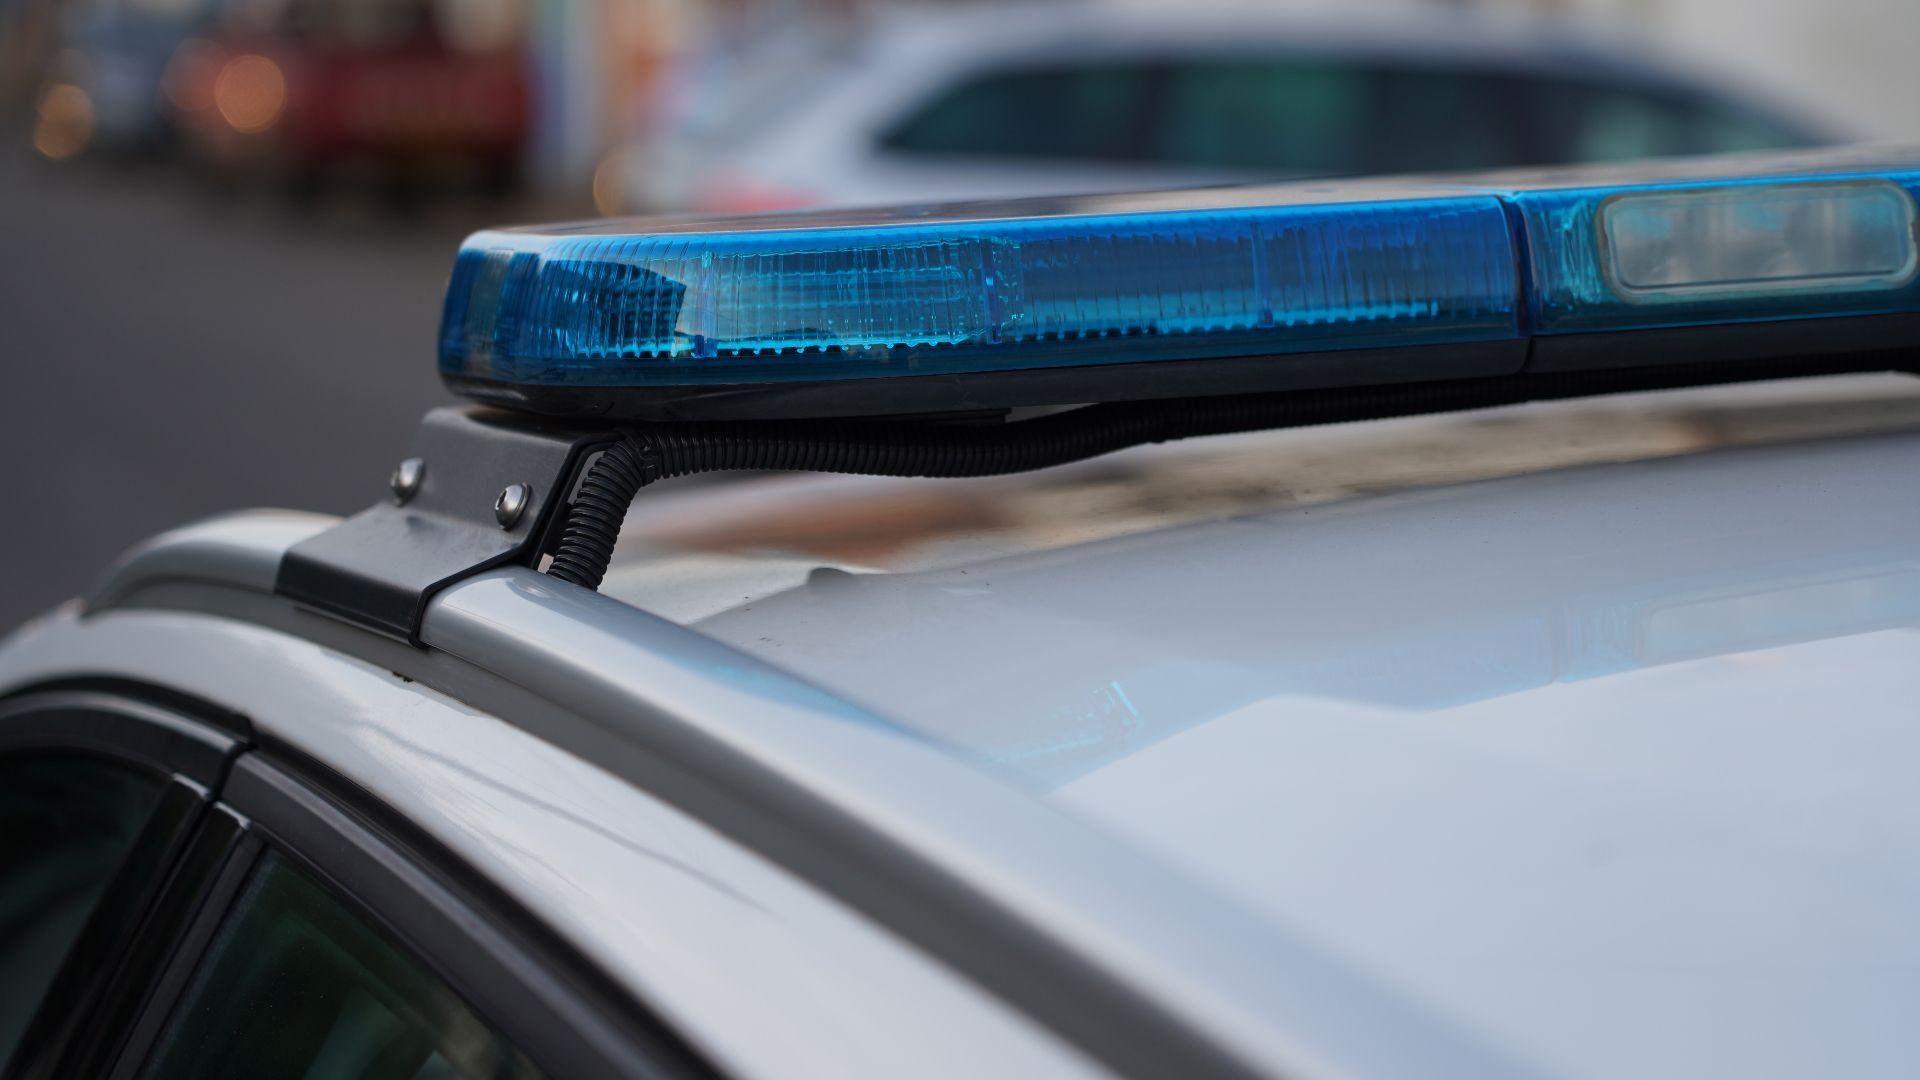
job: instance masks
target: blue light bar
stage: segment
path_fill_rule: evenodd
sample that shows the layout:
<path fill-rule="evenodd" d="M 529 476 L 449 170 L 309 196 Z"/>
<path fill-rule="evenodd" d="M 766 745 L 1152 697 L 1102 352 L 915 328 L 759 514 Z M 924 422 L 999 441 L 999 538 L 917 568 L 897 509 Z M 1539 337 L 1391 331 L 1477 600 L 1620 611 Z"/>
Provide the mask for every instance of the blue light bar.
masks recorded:
<path fill-rule="evenodd" d="M 509 381 L 636 386 L 842 379 L 1518 338 L 1513 240 L 1498 200 L 1482 195 L 1449 198 L 1159 212 L 1064 212 L 1023 217 L 1018 203 L 974 208 L 983 217 L 924 221 L 797 216 L 657 229 L 616 223 L 549 230 L 485 232 L 466 241 L 456 265 L 443 324 L 442 363 L 448 373 Z"/>
<path fill-rule="evenodd" d="M 1915 233 L 1920 156 L 1831 151 L 1426 180 L 1291 184 L 864 212 L 796 214 L 716 221 L 617 221 L 476 233 L 457 257 L 440 333 L 441 372 L 455 388 L 485 397 L 565 411 L 629 412 L 632 402 L 682 401 L 772 387 L 833 387 L 908 376 L 965 376 L 976 389 L 1003 377 L 1054 374 L 1027 395 L 956 391 L 943 400 L 992 404 L 1087 401 L 1115 384 L 1069 380 L 1073 369 L 1131 372 L 1123 397 L 1520 374 L 1533 343 L 1557 336 L 1920 312 Z M 1228 359 L 1246 381 L 1193 382 L 1199 364 Z"/>

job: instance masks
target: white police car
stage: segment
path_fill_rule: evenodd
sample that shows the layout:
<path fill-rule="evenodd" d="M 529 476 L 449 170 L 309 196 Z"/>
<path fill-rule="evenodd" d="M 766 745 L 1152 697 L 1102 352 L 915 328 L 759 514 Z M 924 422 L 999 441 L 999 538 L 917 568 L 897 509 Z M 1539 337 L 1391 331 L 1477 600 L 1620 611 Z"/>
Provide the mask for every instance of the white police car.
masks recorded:
<path fill-rule="evenodd" d="M 448 382 L 505 408 L 431 413 L 387 500 L 348 520 L 272 511 L 194 525 L 135 550 L 83 601 L 25 629 L 0 650 L 0 1049 L 8 1076 L 1700 1076 L 1906 1075 L 1920 1049 L 1920 807 L 1911 773 L 1920 742 L 1920 395 L 1905 382 L 1919 339 L 1914 153 L 1870 151 L 1487 178 L 1262 188 L 725 223 L 603 224 L 477 234 L 458 256 L 441 341 Z M 853 473 L 686 487 L 652 481 L 718 468 Z"/>

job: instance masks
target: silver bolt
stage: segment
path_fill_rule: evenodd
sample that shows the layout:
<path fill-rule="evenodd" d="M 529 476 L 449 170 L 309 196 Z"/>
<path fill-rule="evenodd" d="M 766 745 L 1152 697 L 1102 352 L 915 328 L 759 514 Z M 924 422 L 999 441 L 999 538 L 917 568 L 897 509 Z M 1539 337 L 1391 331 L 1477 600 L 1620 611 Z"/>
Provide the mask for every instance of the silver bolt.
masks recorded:
<path fill-rule="evenodd" d="M 530 500 L 531 490 L 527 484 L 512 484 L 503 489 L 497 498 L 493 508 L 496 520 L 503 529 L 512 529 L 524 513 Z"/>
<path fill-rule="evenodd" d="M 390 490 L 397 503 L 403 504 L 410 500 L 418 491 L 422 483 L 424 472 L 424 462 L 422 458 L 415 457 L 406 459 L 399 463 L 390 477 Z"/>

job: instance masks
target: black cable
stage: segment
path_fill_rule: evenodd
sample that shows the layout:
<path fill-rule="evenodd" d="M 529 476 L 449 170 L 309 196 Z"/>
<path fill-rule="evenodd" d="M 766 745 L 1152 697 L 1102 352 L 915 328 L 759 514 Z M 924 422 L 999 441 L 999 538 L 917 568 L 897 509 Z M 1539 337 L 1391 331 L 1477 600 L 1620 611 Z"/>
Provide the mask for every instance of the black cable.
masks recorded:
<path fill-rule="evenodd" d="M 1884 370 L 1891 365 L 1858 357 L 1552 373 L 1349 389 L 1101 404 L 1026 420 L 977 424 L 858 420 L 658 423 L 632 428 L 591 466 L 569 511 L 548 573 L 572 583 L 597 589 L 606 571 L 627 509 L 640 488 L 659 479 L 723 470 L 779 470 L 924 477 L 975 477 L 1027 471 L 1075 461 L 1134 446 L 1182 438 L 1442 412 L 1551 399 L 1845 371 Z"/>

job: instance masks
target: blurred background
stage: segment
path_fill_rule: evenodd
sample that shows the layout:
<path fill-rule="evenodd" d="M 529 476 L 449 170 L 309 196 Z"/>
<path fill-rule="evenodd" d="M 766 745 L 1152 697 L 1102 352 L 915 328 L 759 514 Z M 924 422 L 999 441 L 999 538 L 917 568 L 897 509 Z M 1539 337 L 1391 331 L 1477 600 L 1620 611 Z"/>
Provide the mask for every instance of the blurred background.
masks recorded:
<path fill-rule="evenodd" d="M 76 592 L 121 549 L 152 532 L 223 509 L 266 504 L 348 513 L 379 498 L 422 410 L 443 400 L 433 361 L 441 292 L 458 238 L 483 224 L 621 213 L 752 211 L 1297 177 L 1609 160 L 1920 136 L 1920 5 L 1911 0 L 1284 0 L 1057 0 L 885 3 L 874 0 L 0 0 L 0 462 L 6 466 L 0 630 Z"/>

